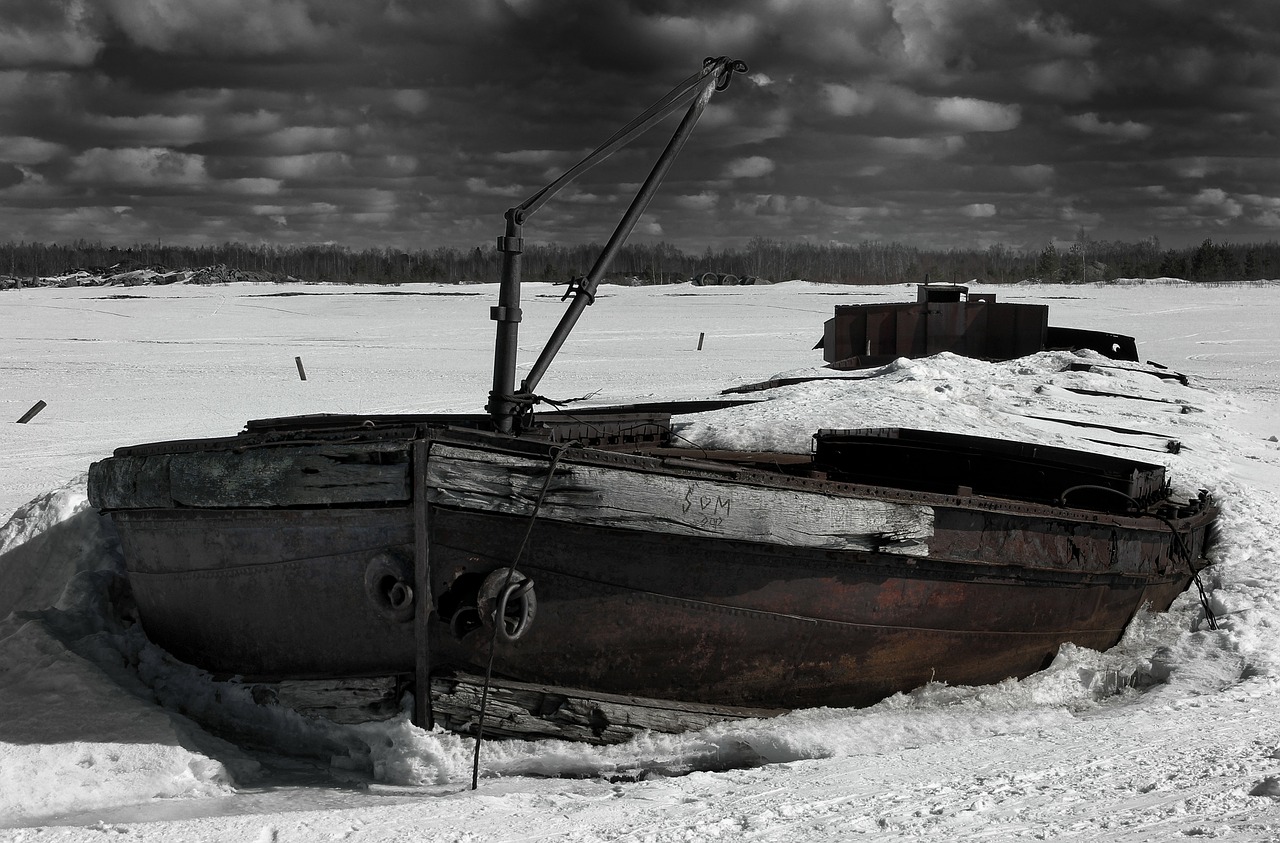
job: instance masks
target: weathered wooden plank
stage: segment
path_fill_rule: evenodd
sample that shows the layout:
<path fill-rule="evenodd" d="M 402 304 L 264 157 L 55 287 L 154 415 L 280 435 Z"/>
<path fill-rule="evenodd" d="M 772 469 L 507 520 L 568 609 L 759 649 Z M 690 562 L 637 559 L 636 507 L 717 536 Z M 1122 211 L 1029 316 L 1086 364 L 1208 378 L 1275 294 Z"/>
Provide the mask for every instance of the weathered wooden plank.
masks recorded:
<path fill-rule="evenodd" d="M 256 683 L 251 686 L 251 693 L 258 704 L 277 703 L 307 716 L 322 717 L 336 723 L 359 723 L 391 719 L 399 713 L 404 684 L 400 677 L 386 676 L 363 678 L 339 678 L 319 680 L 295 680 L 270 683 Z"/>
<path fill-rule="evenodd" d="M 409 498 L 407 458 L 395 465 L 370 464 L 366 461 L 372 448 L 368 446 L 326 446 L 313 447 L 265 448 L 238 453 L 176 454 L 170 458 L 171 495 L 179 505 L 208 507 L 231 506 L 282 506 L 356 502 L 403 501 Z"/>
<path fill-rule="evenodd" d="M 621 743 L 647 731 L 674 733 L 698 730 L 723 720 L 777 716 L 782 710 L 718 707 L 556 688 L 495 679 L 489 685 L 484 732 L 489 737 L 533 739 L 546 737 L 600 744 Z M 433 705 L 439 724 L 453 731 L 474 732 L 482 687 L 482 678 L 468 676 L 452 678 L 436 677 L 432 683 Z"/>
<path fill-rule="evenodd" d="M 600 744 L 620 743 L 646 731 L 674 733 L 696 730 L 724 720 L 774 717 L 784 710 L 719 707 L 548 687 L 499 679 L 491 681 L 486 708 L 485 735 L 492 738 L 554 738 Z M 339 723 L 358 723 L 390 719 L 400 714 L 403 693 L 409 688 L 403 676 L 253 683 L 251 693 L 260 704 L 281 704 L 309 717 L 321 717 Z M 431 686 L 432 706 L 440 726 L 459 732 L 474 732 L 484 679 L 470 675 L 432 677 Z"/>
<path fill-rule="evenodd" d="M 404 444 L 371 442 L 355 444 L 283 445 L 275 447 L 118 457 L 93 465 L 94 506 L 107 509 L 189 507 L 270 507 L 405 501 L 409 499 L 408 455 Z"/>
<path fill-rule="evenodd" d="M 638 471 L 561 461 L 539 510 L 539 517 L 589 524 L 810 547 L 880 551 L 911 555 L 926 555 L 934 523 L 932 507 L 863 498 L 841 497 L 812 491 L 739 484 L 719 480 Z M 434 443 L 426 485 L 433 503 L 515 515 L 530 515 L 546 478 L 548 462 L 514 455 Z"/>
<path fill-rule="evenodd" d="M 144 457 L 114 458 L 94 463 L 90 466 L 88 489 L 90 503 L 100 509 L 137 508 L 168 508 L 174 504 L 169 493 L 169 465 L 167 457 Z"/>

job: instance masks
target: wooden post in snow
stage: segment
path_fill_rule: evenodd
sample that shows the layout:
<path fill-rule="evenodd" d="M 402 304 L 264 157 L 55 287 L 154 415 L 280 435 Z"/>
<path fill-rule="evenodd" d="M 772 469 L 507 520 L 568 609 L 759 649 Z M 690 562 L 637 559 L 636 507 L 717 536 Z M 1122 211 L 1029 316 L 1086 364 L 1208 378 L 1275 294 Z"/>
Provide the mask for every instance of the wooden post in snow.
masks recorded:
<path fill-rule="evenodd" d="M 307 379 L 303 364 L 300 356 L 296 356 L 295 361 L 300 379 L 305 382 Z"/>
<path fill-rule="evenodd" d="M 700 351 L 703 349 L 703 345 L 705 336 L 705 332 L 700 332 L 699 338 L 697 346 L 697 350 Z"/>
<path fill-rule="evenodd" d="M 21 418 L 16 421 L 20 424 L 26 424 L 48 405 L 42 400 L 38 400 L 27 412 L 23 414 Z"/>

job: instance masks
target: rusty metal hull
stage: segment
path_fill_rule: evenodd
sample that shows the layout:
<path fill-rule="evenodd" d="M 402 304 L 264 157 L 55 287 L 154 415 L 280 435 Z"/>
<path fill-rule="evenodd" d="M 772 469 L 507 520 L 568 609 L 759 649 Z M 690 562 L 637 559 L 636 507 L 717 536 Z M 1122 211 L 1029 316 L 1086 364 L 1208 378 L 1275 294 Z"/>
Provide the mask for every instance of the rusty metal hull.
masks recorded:
<path fill-rule="evenodd" d="M 371 598 L 365 584 L 369 563 L 388 551 L 412 558 L 414 541 L 411 511 L 400 507 L 369 509 L 248 509 L 120 510 L 113 512 L 141 621 L 148 637 L 180 659 L 217 674 L 261 678 L 311 678 L 376 675 L 412 671 L 414 640 L 412 625 L 397 620 Z"/>
<path fill-rule="evenodd" d="M 537 584 L 538 616 L 527 636 L 496 648 L 495 672 L 524 681 L 707 704 L 780 708 L 866 705 L 932 681 L 973 686 L 1030 674 L 1045 667 L 1065 641 L 1102 650 L 1116 644 L 1136 610 L 1145 603 L 1162 610 L 1186 587 L 1190 572 L 1155 579 L 993 567 L 859 552 L 777 548 L 742 542 L 686 538 L 547 522 L 536 526 L 523 570 Z M 504 549 L 525 530 L 520 519 L 440 512 L 433 555 L 441 570 L 435 588 L 444 590 L 446 578 L 502 563 Z M 437 662 L 482 671 L 491 638 L 482 626 L 458 637 L 442 622 L 432 632 Z"/>
<path fill-rule="evenodd" d="M 151 483 L 140 509 L 123 506 L 139 478 L 153 477 L 162 449 L 147 449 L 126 484 L 117 468 L 94 466 L 93 496 L 111 501 L 143 624 L 151 638 L 176 656 L 215 673 L 270 680 L 436 672 L 483 673 L 493 641 L 495 674 L 518 682 L 694 704 L 770 708 L 864 705 L 931 681 L 980 685 L 1041 670 L 1065 642 L 1102 650 L 1115 644 L 1139 608 L 1166 609 L 1200 567 L 1216 511 L 1211 503 L 1154 516 L 1116 514 L 986 497 L 866 486 L 805 475 L 819 471 L 764 471 L 760 463 L 676 459 L 652 449 L 573 448 L 480 433 L 421 428 L 395 448 L 373 437 L 377 477 L 344 437 L 339 464 L 346 477 L 353 466 L 388 499 L 321 507 L 311 501 L 321 463 L 308 456 L 306 506 L 264 508 L 251 490 L 252 507 L 158 507 L 157 483 Z M 537 611 L 514 640 L 494 636 L 485 619 L 484 582 L 513 564 L 532 581 Z M 282 474 L 267 485 L 276 490 L 299 463 L 291 449 L 320 447 L 310 438 L 301 444 L 275 443 L 254 452 L 259 471 L 278 450 Z M 183 488 L 199 484 L 201 448 L 181 448 Z M 209 445 L 209 476 L 227 477 L 227 446 Z M 412 608 L 388 598 L 416 585 Z M 387 481 L 398 465 L 406 472 L 405 483 Z"/>

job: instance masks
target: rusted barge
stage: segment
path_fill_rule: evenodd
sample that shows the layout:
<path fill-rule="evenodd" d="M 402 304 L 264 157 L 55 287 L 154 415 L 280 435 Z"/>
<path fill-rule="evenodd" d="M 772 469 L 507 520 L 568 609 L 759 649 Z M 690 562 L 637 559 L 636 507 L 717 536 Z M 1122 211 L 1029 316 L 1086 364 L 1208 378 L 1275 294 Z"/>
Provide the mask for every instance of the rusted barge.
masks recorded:
<path fill-rule="evenodd" d="M 977 685 L 1040 670 L 1066 641 L 1100 649 L 1112 646 L 1141 606 L 1164 610 L 1203 567 L 1217 509 L 1208 497 L 1170 502 L 1163 467 L 1089 453 L 914 430 L 818 431 L 809 454 L 709 451 L 678 447 L 671 420 L 743 400 L 533 413 L 537 384 L 711 93 L 725 86 L 741 64 L 718 58 L 556 182 L 507 214 L 503 283 L 492 316 L 497 323 L 494 384 L 486 415 L 314 416 L 254 421 L 235 437 L 132 446 L 90 468 L 90 498 L 118 527 L 140 618 L 150 638 L 183 661 L 247 682 L 300 683 L 391 677 L 383 688 L 414 691 L 416 721 L 475 729 L 483 686 L 501 702 L 484 729 L 491 734 L 552 735 L 613 742 L 642 729 L 678 730 L 729 717 L 759 716 L 801 706 L 861 706 L 930 681 Z M 694 103 L 591 273 L 572 283 L 570 309 L 518 390 L 514 384 L 520 300 L 521 227 L 526 217 L 571 177 L 691 97 Z"/>
<path fill-rule="evenodd" d="M 1014 359 L 1049 349 L 1090 349 L 1115 360 L 1139 361 L 1134 337 L 1106 332 L 1049 325 L 1047 305 L 998 302 L 995 293 L 974 293 L 964 284 L 931 284 L 927 282 L 918 286 L 916 302 L 837 305 L 834 316 L 824 324 L 824 336 L 814 348 L 823 350 L 829 368 L 845 370 L 882 366 L 900 357 L 920 357 L 946 352 L 990 360 Z"/>

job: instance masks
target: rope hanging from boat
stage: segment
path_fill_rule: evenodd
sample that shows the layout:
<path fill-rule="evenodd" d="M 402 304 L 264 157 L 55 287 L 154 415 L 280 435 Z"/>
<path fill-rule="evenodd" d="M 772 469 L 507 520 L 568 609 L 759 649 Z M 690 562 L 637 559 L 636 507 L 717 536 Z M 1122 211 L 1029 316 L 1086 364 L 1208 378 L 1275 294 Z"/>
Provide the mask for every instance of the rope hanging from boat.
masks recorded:
<path fill-rule="evenodd" d="M 1217 630 L 1219 627 L 1198 570 L 1192 567 L 1191 550 L 1183 536 L 1169 518 L 1157 512 L 1147 513 L 1163 522 L 1170 530 L 1172 537 L 1171 554 L 1192 568 L 1192 578 L 1197 588 L 1199 597 L 1210 630 Z M 1065 506 L 1067 497 L 1071 493 L 1078 490 L 1091 490 L 1111 493 L 1127 500 L 1132 506 L 1134 512 L 1141 512 L 1142 508 L 1136 500 L 1126 493 L 1110 487 L 1088 484 L 1082 484 L 1064 490 L 1058 500 L 1059 505 Z"/>
<path fill-rule="evenodd" d="M 1213 608 L 1208 602 L 1208 592 L 1204 591 L 1204 584 L 1199 577 L 1199 571 L 1192 567 L 1192 550 L 1187 546 L 1187 542 L 1172 521 L 1159 513 L 1155 513 L 1156 518 L 1160 519 L 1174 536 L 1174 551 L 1192 571 L 1192 578 L 1196 585 L 1196 590 L 1201 598 L 1201 605 L 1204 610 L 1204 618 L 1208 623 L 1208 628 L 1217 630 L 1217 615 L 1213 613 Z"/>
<path fill-rule="evenodd" d="M 1215 631 L 1219 628 L 1216 620 L 1216 616 L 1211 607 L 1208 599 L 1207 594 L 1200 577 L 1200 573 L 1198 570 L 1193 572 L 1193 579 L 1197 587 L 1200 599 L 1205 612 L 1207 621 L 1210 629 Z"/>
<path fill-rule="evenodd" d="M 550 448 L 551 458 L 546 476 L 532 509 L 524 536 L 498 593 L 504 597 L 508 595 L 519 564 L 527 547 L 537 516 L 545 498 L 559 462 L 569 449 L 582 446 L 574 440 Z M 503 629 L 505 619 L 500 615 L 495 618 L 489 641 L 489 654 L 482 691 L 477 721 L 476 736 L 473 757 L 472 790 L 478 789 L 478 777 L 485 718 L 499 630 Z M 506 600 L 499 600 L 497 611 L 502 612 L 505 608 Z M 523 588 L 532 589 L 532 581 L 526 579 Z"/>

